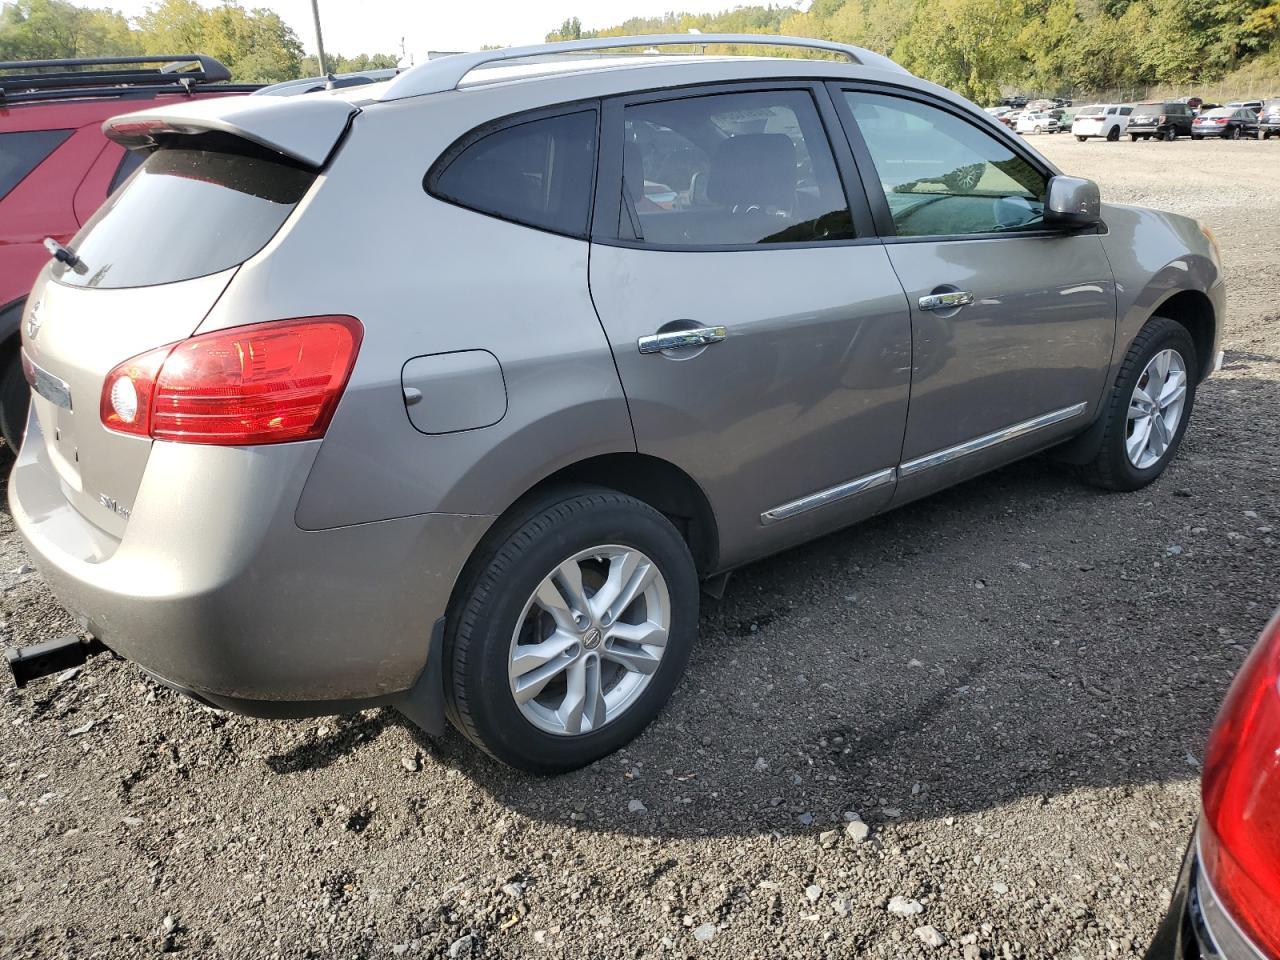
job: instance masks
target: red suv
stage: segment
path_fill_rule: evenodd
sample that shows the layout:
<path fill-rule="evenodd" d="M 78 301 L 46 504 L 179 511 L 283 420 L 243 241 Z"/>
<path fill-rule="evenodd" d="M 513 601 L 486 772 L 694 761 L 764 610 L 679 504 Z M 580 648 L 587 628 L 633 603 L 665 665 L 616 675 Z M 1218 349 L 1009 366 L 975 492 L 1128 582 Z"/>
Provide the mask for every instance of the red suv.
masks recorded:
<path fill-rule="evenodd" d="M 224 65 L 204 55 L 187 56 L 0 62 L 0 429 L 9 446 L 16 449 L 25 427 L 29 394 L 19 358 L 19 325 L 24 303 L 38 272 L 49 258 L 45 237 L 65 244 L 143 158 L 106 139 L 101 130 L 103 122 L 114 115 L 178 100 L 252 92 L 258 86 L 227 83 L 231 75 Z"/>

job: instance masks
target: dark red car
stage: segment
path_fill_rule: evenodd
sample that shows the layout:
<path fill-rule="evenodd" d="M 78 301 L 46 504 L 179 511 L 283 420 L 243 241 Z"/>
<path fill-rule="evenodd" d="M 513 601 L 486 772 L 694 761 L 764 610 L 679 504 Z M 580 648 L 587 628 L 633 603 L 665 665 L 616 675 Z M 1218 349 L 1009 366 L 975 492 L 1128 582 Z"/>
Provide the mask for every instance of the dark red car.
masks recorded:
<path fill-rule="evenodd" d="M 1202 785 L 1202 815 L 1186 857 L 1172 905 L 1147 955 L 1148 960 L 1280 960 L 1280 616 L 1279 612 L 1268 625 L 1232 685 L 1212 731 L 1206 752 Z"/>
<path fill-rule="evenodd" d="M 49 260 L 45 237 L 65 244 L 117 186 L 130 174 L 143 158 L 108 140 L 100 130 L 104 121 L 115 115 L 178 100 L 252 92 L 258 86 L 231 84 L 228 68 L 210 57 L 190 56 L 0 62 L 0 429 L 11 447 L 16 447 L 24 430 L 29 396 L 18 353 L 18 329 L 24 303 L 39 270 Z"/>

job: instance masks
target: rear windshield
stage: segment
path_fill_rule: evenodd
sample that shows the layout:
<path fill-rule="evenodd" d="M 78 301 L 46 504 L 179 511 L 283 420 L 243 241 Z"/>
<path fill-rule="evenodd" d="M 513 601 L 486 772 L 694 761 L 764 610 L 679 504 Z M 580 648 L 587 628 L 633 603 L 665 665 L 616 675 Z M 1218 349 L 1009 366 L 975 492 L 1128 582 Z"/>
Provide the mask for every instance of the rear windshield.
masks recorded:
<path fill-rule="evenodd" d="M 1137 104 L 1133 110 L 1133 115 L 1138 116 L 1151 116 L 1166 113 L 1164 104 Z"/>
<path fill-rule="evenodd" d="M 71 135 L 72 130 L 43 130 L 6 133 L 0 133 L 0 200 L 4 197 L 53 151 Z"/>
<path fill-rule="evenodd" d="M 73 268 L 57 262 L 52 271 L 58 281 L 77 286 L 116 288 L 157 285 L 205 276 L 238 265 L 262 249 L 287 219 L 316 177 L 315 171 L 235 137 L 219 133 L 179 138 L 153 151 L 123 187 L 111 196 L 69 244 L 80 262 Z"/>
<path fill-rule="evenodd" d="M 1082 108 L 1077 114 L 1077 116 L 1084 117 L 1103 115 L 1103 108 L 1099 106 Z"/>

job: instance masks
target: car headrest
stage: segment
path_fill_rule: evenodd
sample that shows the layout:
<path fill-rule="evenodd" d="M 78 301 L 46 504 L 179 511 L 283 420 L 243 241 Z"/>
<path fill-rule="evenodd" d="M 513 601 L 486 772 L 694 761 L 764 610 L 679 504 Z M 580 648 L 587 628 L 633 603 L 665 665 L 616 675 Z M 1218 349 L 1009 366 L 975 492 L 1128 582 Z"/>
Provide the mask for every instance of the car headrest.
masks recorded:
<path fill-rule="evenodd" d="M 710 202 L 731 207 L 753 206 L 770 207 L 790 211 L 794 205 L 797 180 L 796 154 L 793 142 L 788 135 L 780 133 L 753 133 L 734 136 L 720 143 L 713 158 L 708 179 L 707 195 Z"/>

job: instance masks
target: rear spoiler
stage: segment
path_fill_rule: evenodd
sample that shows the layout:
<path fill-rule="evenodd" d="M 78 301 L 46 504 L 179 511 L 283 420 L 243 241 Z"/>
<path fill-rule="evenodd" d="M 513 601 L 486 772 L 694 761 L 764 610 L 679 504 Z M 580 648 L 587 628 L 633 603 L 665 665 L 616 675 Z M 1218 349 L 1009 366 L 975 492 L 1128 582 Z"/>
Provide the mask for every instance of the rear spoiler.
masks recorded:
<path fill-rule="evenodd" d="M 195 101 L 126 114 L 106 120 L 102 129 L 108 138 L 130 149 L 148 148 L 167 135 L 189 135 L 207 132 L 228 133 L 316 168 L 322 167 L 359 108 L 346 100 L 324 97 L 291 97 L 287 98 L 236 96 Z"/>

